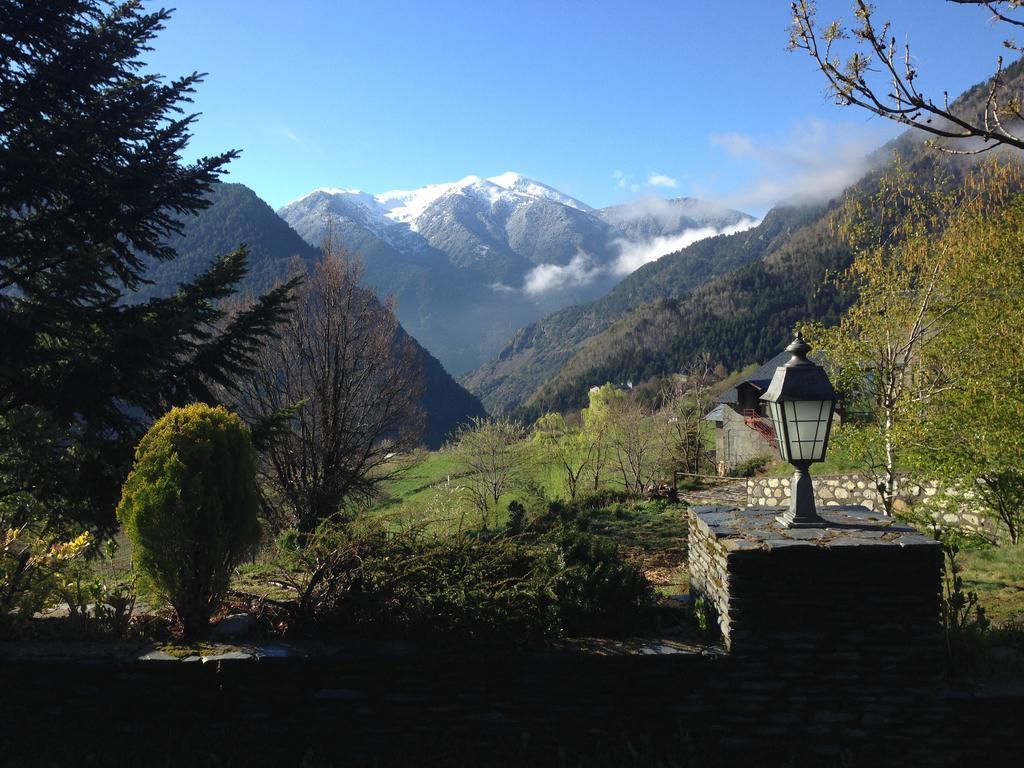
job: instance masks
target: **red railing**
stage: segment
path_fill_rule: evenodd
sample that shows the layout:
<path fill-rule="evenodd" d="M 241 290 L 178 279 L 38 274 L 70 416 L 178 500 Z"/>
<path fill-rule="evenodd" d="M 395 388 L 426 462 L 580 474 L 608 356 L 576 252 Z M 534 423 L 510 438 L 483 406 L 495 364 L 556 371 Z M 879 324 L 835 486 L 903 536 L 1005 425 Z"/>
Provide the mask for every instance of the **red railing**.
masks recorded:
<path fill-rule="evenodd" d="M 772 448 L 776 448 L 776 437 L 773 426 L 770 420 L 762 416 L 755 409 L 744 409 L 743 414 L 745 424 L 756 431 L 761 434 Z"/>

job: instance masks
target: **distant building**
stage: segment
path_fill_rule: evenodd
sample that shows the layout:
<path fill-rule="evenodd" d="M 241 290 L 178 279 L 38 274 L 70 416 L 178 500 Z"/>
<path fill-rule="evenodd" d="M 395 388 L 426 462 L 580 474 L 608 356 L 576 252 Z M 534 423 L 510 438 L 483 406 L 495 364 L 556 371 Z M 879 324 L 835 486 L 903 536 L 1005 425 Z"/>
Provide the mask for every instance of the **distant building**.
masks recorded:
<path fill-rule="evenodd" d="M 783 352 L 770 360 L 719 398 L 718 403 L 704 418 L 716 424 L 716 462 L 718 475 L 724 475 L 737 466 L 751 459 L 776 455 L 776 442 L 774 430 L 763 403 L 759 399 L 767 389 L 777 368 L 787 362 L 791 356 L 788 352 Z"/>
<path fill-rule="evenodd" d="M 716 423 L 716 466 L 719 475 L 725 475 L 738 465 L 755 458 L 777 456 L 777 444 L 773 425 L 760 398 L 768 388 L 777 368 L 788 362 L 791 356 L 788 352 L 782 352 L 774 357 L 719 398 L 718 403 L 703 419 Z M 834 416 L 836 423 L 842 419 L 841 406 Z M 820 364 L 822 360 L 816 353 L 810 357 Z"/>

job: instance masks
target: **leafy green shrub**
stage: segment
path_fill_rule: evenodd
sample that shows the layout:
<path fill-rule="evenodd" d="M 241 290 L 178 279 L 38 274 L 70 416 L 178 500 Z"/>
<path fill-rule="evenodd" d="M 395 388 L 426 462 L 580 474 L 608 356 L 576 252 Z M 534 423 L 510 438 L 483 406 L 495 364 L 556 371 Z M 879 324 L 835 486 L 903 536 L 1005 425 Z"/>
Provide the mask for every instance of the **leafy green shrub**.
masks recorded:
<path fill-rule="evenodd" d="M 175 608 L 187 637 L 202 636 L 209 628 L 209 620 L 224 594 L 232 570 L 248 548 L 259 540 L 260 529 L 258 521 L 259 493 L 256 481 L 256 458 L 249 432 L 239 417 L 220 407 L 196 404 L 174 409 L 156 422 L 141 440 L 116 513 L 135 548 L 136 565 L 149 585 Z"/>
<path fill-rule="evenodd" d="M 454 640 L 494 644 L 521 643 L 539 640 L 559 634 L 558 611 L 547 577 L 551 564 L 515 538 L 497 538 L 486 542 L 468 537 L 419 541 L 408 537 L 388 542 L 387 555 L 368 559 L 359 584 L 350 597 L 351 616 L 358 624 L 417 638 Z"/>
<path fill-rule="evenodd" d="M 739 478 L 748 478 L 754 476 L 771 462 L 773 458 L 766 456 L 762 456 L 749 459 L 737 465 L 729 471 L 729 476 Z"/>
<path fill-rule="evenodd" d="M 553 537 L 561 556 L 561 563 L 553 577 L 563 630 L 573 635 L 620 635 L 640 632 L 647 628 L 655 602 L 654 589 L 637 564 L 628 561 L 615 544 L 574 528 L 567 528 Z"/>
<path fill-rule="evenodd" d="M 540 532 L 531 525 L 521 534 L 485 536 L 468 534 L 446 537 L 427 537 L 413 531 L 389 532 L 374 523 L 343 527 L 327 523 L 311 535 L 279 542 L 280 581 L 296 594 L 291 611 L 290 628 L 301 633 L 330 634 L 343 631 L 416 640 L 494 644 L 519 644 L 545 640 L 562 634 L 617 635 L 644 631 L 653 615 L 654 591 L 639 568 L 625 559 L 617 546 L 572 527 L 558 525 Z"/>
<path fill-rule="evenodd" d="M 522 532 L 525 526 L 526 520 L 526 510 L 522 503 L 516 500 L 512 500 L 508 505 L 508 519 L 507 528 L 510 533 L 517 534 Z"/>
<path fill-rule="evenodd" d="M 946 642 L 947 660 L 951 672 L 957 673 L 969 671 L 978 664 L 985 636 L 990 627 L 990 623 L 976 593 L 965 589 L 960 575 L 961 566 L 957 558 L 960 551 L 960 538 L 956 532 L 947 532 L 941 538 L 944 554 L 944 567 L 942 605 L 942 615 Z"/>
<path fill-rule="evenodd" d="M 617 503 L 624 503 L 630 501 L 632 497 L 629 493 L 616 489 L 601 489 L 580 495 L 573 504 L 581 511 L 589 511 L 612 506 Z"/>
<path fill-rule="evenodd" d="M 553 524 L 568 524 L 576 520 L 579 514 L 579 505 L 557 499 L 549 502 L 547 508 L 545 515 L 537 521 L 539 527 L 546 529 Z"/>
<path fill-rule="evenodd" d="M 549 583 L 553 558 L 527 546 L 517 537 L 480 537 L 476 536 L 426 537 L 413 532 L 389 532 L 377 526 L 348 527 L 326 524 L 303 542 L 303 546 L 282 553 L 282 581 L 295 591 L 293 629 L 321 634 L 348 631 L 426 641 L 490 643 L 521 643 L 553 636 L 559 632 L 557 607 Z"/>

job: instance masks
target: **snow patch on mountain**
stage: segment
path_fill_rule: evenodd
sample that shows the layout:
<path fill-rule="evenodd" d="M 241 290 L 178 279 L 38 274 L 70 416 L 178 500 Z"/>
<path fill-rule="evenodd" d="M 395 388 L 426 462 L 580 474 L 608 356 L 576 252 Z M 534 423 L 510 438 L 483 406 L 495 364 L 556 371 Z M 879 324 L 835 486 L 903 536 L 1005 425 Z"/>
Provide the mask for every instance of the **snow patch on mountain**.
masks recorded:
<path fill-rule="evenodd" d="M 444 253 L 455 267 L 473 269 L 490 278 L 490 288 L 501 293 L 515 292 L 531 300 L 560 295 L 571 301 L 573 290 L 616 280 L 649 262 L 708 237 L 742 231 L 757 223 L 745 214 L 697 199 L 647 197 L 622 205 L 597 210 L 549 186 L 512 171 L 486 178 L 470 175 L 456 181 L 373 194 L 354 189 L 322 187 L 280 209 L 279 213 L 309 240 L 333 216 L 350 237 L 354 230 L 368 232 L 411 258 L 432 251 Z"/>
<path fill-rule="evenodd" d="M 393 190 L 373 195 L 360 190 L 335 187 L 321 187 L 287 204 L 282 210 L 304 202 L 318 195 L 344 199 L 359 206 L 372 218 L 366 224 L 381 226 L 389 222 L 407 225 L 414 231 L 418 231 L 418 221 L 427 210 L 447 196 L 458 195 L 471 198 L 483 206 L 492 208 L 502 203 L 514 207 L 541 199 L 549 200 L 585 212 L 594 210 L 585 204 L 548 186 L 514 172 L 508 172 L 488 178 L 471 175 L 454 182 L 431 184 L 414 190 Z"/>
<path fill-rule="evenodd" d="M 489 178 L 485 180 L 506 190 L 534 198 L 541 199 L 549 199 L 572 208 L 586 212 L 593 211 L 591 207 L 542 183 L 535 181 L 515 172 L 508 172 Z"/>
<path fill-rule="evenodd" d="M 464 179 L 458 182 L 427 185 L 421 188 L 412 190 L 395 190 L 379 194 L 375 197 L 382 209 L 383 215 L 394 222 L 412 225 L 424 212 L 428 208 L 439 199 L 465 184 L 468 180 Z"/>

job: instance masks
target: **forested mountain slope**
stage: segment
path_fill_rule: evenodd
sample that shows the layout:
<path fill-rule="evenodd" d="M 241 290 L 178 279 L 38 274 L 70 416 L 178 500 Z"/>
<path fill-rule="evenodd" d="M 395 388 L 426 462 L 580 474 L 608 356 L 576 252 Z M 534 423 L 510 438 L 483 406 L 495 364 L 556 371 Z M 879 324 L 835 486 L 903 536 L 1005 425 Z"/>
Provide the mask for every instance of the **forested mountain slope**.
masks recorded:
<path fill-rule="evenodd" d="M 281 207 L 277 213 L 309 243 L 318 246 L 328 234 L 338 246 L 363 258 L 366 282 L 397 297 L 399 320 L 456 374 L 471 370 L 495 354 L 516 329 L 562 307 L 602 296 L 636 265 L 637 254 L 653 250 L 656 257 L 676 246 L 658 250 L 664 242 L 688 232 L 708 234 L 724 228 L 749 226 L 754 221 L 744 213 L 691 198 L 647 198 L 599 211 L 542 183 L 512 172 L 489 178 L 470 176 L 457 181 L 377 194 L 333 187 L 318 189 Z"/>
<path fill-rule="evenodd" d="M 546 381 L 556 374 L 586 341 L 603 332 L 643 303 L 657 299 L 679 297 L 706 281 L 722 275 L 771 253 L 787 241 L 794 231 L 820 214 L 819 207 L 781 207 L 771 210 L 759 226 L 739 233 L 709 238 L 643 266 L 620 282 L 609 294 L 589 303 L 567 307 L 521 329 L 496 358 L 464 377 L 461 382 L 480 397 L 489 410 L 499 411 L 524 403 Z"/>
<path fill-rule="evenodd" d="M 583 407 L 589 387 L 598 382 L 639 382 L 683 369 L 705 350 L 731 370 L 769 358 L 783 348 L 796 322 L 811 317 L 827 323 L 836 321 L 853 297 L 837 290 L 835 281 L 828 279 L 850 264 L 851 250 L 832 233 L 826 213 L 793 233 L 784 244 L 763 258 L 700 286 L 686 296 L 661 299 L 643 304 L 607 330 L 589 339 L 555 376 L 548 380 L 525 403 L 530 413 Z"/>
<path fill-rule="evenodd" d="M 179 255 L 171 261 L 154 264 L 148 274 L 155 281 L 138 292 L 138 298 L 169 294 L 177 285 L 198 275 L 217 257 L 233 250 L 243 243 L 249 247 L 249 273 L 240 286 L 242 291 L 255 294 L 264 291 L 286 276 L 294 259 L 298 258 L 308 266 L 320 256 L 320 250 L 308 244 L 258 196 L 242 184 L 221 184 L 213 187 L 210 193 L 211 205 L 183 222 L 182 232 L 169 240 Z M 439 447 L 458 426 L 472 417 L 484 415 L 482 404 L 447 373 L 439 361 L 414 339 L 419 363 L 425 375 L 425 389 L 422 404 L 426 416 L 423 442 L 432 448 Z"/>
<path fill-rule="evenodd" d="M 498 357 L 462 379 L 493 410 L 524 409 L 525 416 L 582 406 L 590 386 L 608 381 L 635 383 L 677 371 L 704 351 L 731 369 L 767 359 L 784 346 L 795 323 L 808 318 L 832 323 L 854 298 L 838 291 L 832 278 L 848 266 L 853 253 L 836 235 L 831 220 L 837 201 L 828 205 L 772 210 L 759 227 L 736 235 L 709 239 L 664 257 L 631 275 L 603 299 L 556 313 L 518 332 Z M 922 135 L 908 131 L 879 149 L 870 159 L 871 171 L 841 196 L 867 199 L 898 155 L 903 166 L 922 183 L 934 184 L 939 176 L 954 184 L 977 157 L 945 154 L 925 145 Z M 968 90 L 951 105 L 956 112 L 967 115 L 981 114 L 988 89 L 984 82 Z M 1024 82 L 1024 62 L 1018 60 L 1003 73 L 1008 87 L 1019 89 Z M 694 280 L 701 257 L 717 267 L 710 279 Z"/>
<path fill-rule="evenodd" d="M 234 183 L 215 184 L 209 193 L 210 205 L 198 214 L 184 219 L 181 233 L 168 238 L 168 242 L 177 252 L 177 259 L 153 264 L 147 273 L 154 283 L 137 292 L 140 298 L 167 293 L 175 286 L 199 275 L 213 260 L 245 243 L 250 250 L 249 271 L 244 283 L 244 289 L 255 292 L 264 291 L 286 274 L 290 262 L 297 257 L 310 264 L 319 256 L 319 249 L 309 245 L 248 187 Z"/>

